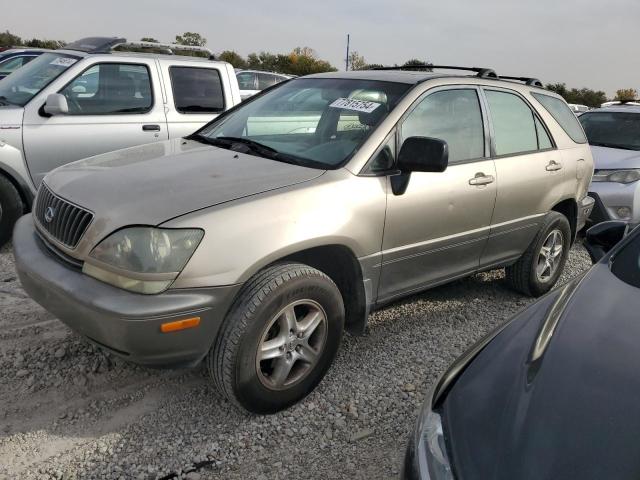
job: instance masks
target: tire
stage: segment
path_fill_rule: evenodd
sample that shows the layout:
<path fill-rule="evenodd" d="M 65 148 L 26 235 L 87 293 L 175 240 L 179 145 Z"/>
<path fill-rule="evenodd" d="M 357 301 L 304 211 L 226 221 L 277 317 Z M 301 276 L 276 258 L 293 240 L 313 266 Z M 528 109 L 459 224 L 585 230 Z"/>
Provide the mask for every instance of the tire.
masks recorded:
<path fill-rule="evenodd" d="M 270 267 L 252 277 L 244 286 L 229 311 L 206 360 L 209 372 L 219 390 L 233 404 L 252 413 L 263 414 L 275 413 L 299 401 L 312 391 L 322 379 L 336 356 L 342 337 L 345 316 L 342 296 L 334 282 L 322 272 L 303 264 L 286 263 Z M 264 359 L 260 360 L 258 354 L 259 348 L 265 349 Z"/>
<path fill-rule="evenodd" d="M 0 248 L 10 240 L 14 225 L 24 212 L 24 206 L 20 195 L 18 191 L 15 187 L 7 178 L 0 174 Z"/>
<path fill-rule="evenodd" d="M 552 211 L 547 214 L 542 226 L 526 251 L 516 263 L 506 268 L 506 280 L 510 287 L 528 296 L 538 297 L 548 292 L 555 284 L 563 271 L 568 255 L 571 243 L 571 229 L 567 218 L 560 213 Z M 542 250 L 545 245 L 549 248 L 552 233 L 560 232 L 561 238 L 555 237 L 555 244 L 562 244 L 562 250 L 555 257 L 552 263 L 553 269 L 548 268 L 544 261 Z M 543 271 L 540 276 L 539 266 Z"/>

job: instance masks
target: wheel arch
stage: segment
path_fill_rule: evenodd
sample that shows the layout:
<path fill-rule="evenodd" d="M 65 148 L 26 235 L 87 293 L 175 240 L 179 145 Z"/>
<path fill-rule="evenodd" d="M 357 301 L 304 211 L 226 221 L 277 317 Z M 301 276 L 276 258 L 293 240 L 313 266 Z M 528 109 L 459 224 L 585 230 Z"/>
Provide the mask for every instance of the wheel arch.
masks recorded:
<path fill-rule="evenodd" d="M 32 207 L 34 196 L 29 187 L 25 182 L 20 180 L 20 178 L 15 171 L 6 165 L 0 164 L 0 175 L 4 176 L 10 182 L 11 182 L 18 192 L 25 208 L 24 213 L 28 213 Z"/>
<path fill-rule="evenodd" d="M 578 206 L 576 200 L 572 198 L 567 198 L 557 203 L 553 206 L 551 210 L 560 213 L 566 217 L 569 222 L 571 230 L 571 243 L 573 244 L 577 235 Z"/>

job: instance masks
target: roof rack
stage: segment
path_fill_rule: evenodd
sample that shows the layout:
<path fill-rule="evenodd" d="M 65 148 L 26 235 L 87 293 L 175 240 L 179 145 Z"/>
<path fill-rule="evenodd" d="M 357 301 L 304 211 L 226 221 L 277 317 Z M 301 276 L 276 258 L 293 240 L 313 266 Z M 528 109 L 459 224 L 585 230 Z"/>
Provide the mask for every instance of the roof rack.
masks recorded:
<path fill-rule="evenodd" d="M 70 50 L 75 50 L 93 54 L 102 53 L 110 53 L 117 47 L 125 45 L 130 47 L 143 48 L 163 49 L 168 54 L 173 55 L 175 51 L 199 51 L 207 54 L 210 61 L 215 59 L 213 52 L 209 49 L 204 47 L 155 42 L 140 41 L 136 42 L 128 42 L 125 38 L 117 37 L 87 37 L 71 43 L 64 46 L 63 49 Z"/>
<path fill-rule="evenodd" d="M 524 82 L 525 84 L 529 86 L 544 87 L 544 86 L 540 80 L 536 78 L 530 77 L 523 77 L 505 76 L 501 76 L 498 78 L 502 79 L 518 81 Z"/>
<path fill-rule="evenodd" d="M 417 64 L 412 65 L 408 65 L 389 67 L 377 67 L 373 70 L 412 70 L 435 69 L 461 70 L 475 72 L 479 78 L 498 78 L 498 76 L 494 70 L 490 68 L 476 67 L 447 66 L 443 65 Z"/>

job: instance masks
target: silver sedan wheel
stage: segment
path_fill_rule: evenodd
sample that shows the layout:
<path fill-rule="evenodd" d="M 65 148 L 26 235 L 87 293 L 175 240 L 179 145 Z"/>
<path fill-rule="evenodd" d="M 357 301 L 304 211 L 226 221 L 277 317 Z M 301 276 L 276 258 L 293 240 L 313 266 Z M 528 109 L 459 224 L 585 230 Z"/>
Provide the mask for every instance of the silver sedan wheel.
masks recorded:
<path fill-rule="evenodd" d="M 269 321 L 258 347 L 256 359 L 256 367 L 258 376 L 263 385 L 272 390 L 280 390 L 288 388 L 304 379 L 313 369 L 320 358 L 326 342 L 327 330 L 327 317 L 323 308 L 315 301 L 306 299 L 293 302 L 286 306 Z"/>
<path fill-rule="evenodd" d="M 563 251 L 563 233 L 558 229 L 554 229 L 549 233 L 542 246 L 539 253 L 537 262 L 536 271 L 537 279 L 543 283 L 547 282 L 554 277 L 560 265 Z"/>

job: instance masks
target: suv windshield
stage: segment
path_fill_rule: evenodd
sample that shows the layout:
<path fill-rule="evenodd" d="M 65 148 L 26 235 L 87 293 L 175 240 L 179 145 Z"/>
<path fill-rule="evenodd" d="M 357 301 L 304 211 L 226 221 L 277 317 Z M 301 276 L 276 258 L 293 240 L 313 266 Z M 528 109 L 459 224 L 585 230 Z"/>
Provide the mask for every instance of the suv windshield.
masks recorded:
<path fill-rule="evenodd" d="M 248 102 L 221 119 L 215 120 L 191 138 L 226 148 L 239 148 L 245 152 L 278 160 L 317 168 L 334 169 L 344 164 L 358 149 L 378 125 L 395 106 L 411 85 L 388 82 L 350 79 L 297 79 L 286 83 Z"/>
<path fill-rule="evenodd" d="M 579 119 L 586 133 L 590 145 L 633 150 L 640 150 L 640 113 L 622 112 L 612 112 L 600 111 L 586 113 L 580 116 Z"/>
<path fill-rule="evenodd" d="M 17 70 L 0 82 L 0 106 L 9 104 L 23 106 L 27 104 L 31 99 L 69 67 L 79 60 L 79 57 L 67 54 L 51 53 L 45 53 L 27 64 L 27 65 Z"/>

